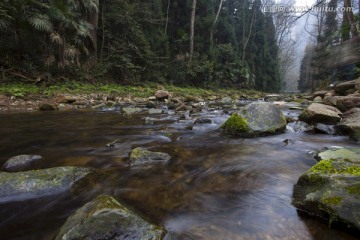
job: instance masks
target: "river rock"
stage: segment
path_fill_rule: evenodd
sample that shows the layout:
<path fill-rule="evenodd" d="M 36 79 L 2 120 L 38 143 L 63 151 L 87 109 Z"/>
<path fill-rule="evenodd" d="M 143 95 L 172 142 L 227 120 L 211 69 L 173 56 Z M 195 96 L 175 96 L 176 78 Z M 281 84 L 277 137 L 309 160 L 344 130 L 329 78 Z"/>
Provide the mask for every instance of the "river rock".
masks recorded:
<path fill-rule="evenodd" d="M 51 111 L 58 110 L 56 106 L 52 105 L 53 104 L 43 103 L 45 104 L 41 104 L 39 108 L 39 111 Z"/>
<path fill-rule="evenodd" d="M 270 95 L 266 95 L 264 98 L 264 101 L 268 102 L 281 101 L 284 99 L 284 96 L 277 94 L 268 94 Z"/>
<path fill-rule="evenodd" d="M 353 108 L 360 108 L 360 96 L 358 95 L 350 95 L 346 96 L 336 96 L 336 107 L 340 110 L 344 112 L 349 110 Z"/>
<path fill-rule="evenodd" d="M 317 154 L 316 159 L 320 160 L 324 160 L 331 159 L 336 160 L 347 159 L 352 162 L 360 164 L 360 149 L 358 148 L 353 148 L 349 149 L 345 148 L 340 148 L 342 149 L 334 149 L 323 151 Z"/>
<path fill-rule="evenodd" d="M 323 98 L 326 97 L 324 96 L 330 92 L 326 90 L 321 90 L 323 91 L 317 91 L 314 93 L 313 94 L 314 99 L 319 96 L 319 97 Z"/>
<path fill-rule="evenodd" d="M 6 161 L 3 167 L 4 169 L 9 170 L 19 170 L 24 168 L 31 164 L 33 162 L 37 160 L 40 160 L 42 157 L 38 155 L 20 155 L 12 157 Z"/>
<path fill-rule="evenodd" d="M 313 126 L 301 121 L 295 121 L 293 122 L 289 122 L 291 123 L 287 124 L 286 128 L 288 132 L 309 132 L 314 130 L 314 128 Z"/>
<path fill-rule="evenodd" d="M 335 131 L 334 125 L 328 125 L 320 123 L 317 123 L 314 127 L 315 131 L 321 133 L 332 135 L 336 134 L 336 129 Z"/>
<path fill-rule="evenodd" d="M 160 114 L 164 111 L 161 109 L 160 109 L 150 108 L 148 111 L 149 114 Z"/>
<path fill-rule="evenodd" d="M 0 203 L 4 202 L 25 200 L 62 193 L 70 189 L 73 184 L 93 171 L 93 168 L 75 167 L 56 167 L 54 168 L 37 170 L 12 173 L 0 172 Z"/>
<path fill-rule="evenodd" d="M 166 232 L 162 227 L 151 224 L 135 213 L 124 206 L 111 196 L 101 195 L 86 204 L 69 217 L 56 236 L 55 240 L 76 240 L 80 239 L 95 240 L 117 239 L 118 240 L 136 239 L 143 240 L 161 240 Z"/>
<path fill-rule="evenodd" d="M 318 103 L 322 103 L 323 102 L 323 98 L 319 96 L 315 97 L 313 100 L 313 102 Z"/>
<path fill-rule="evenodd" d="M 273 134 L 283 132 L 286 128 L 287 121 L 285 117 L 278 108 L 269 103 L 263 102 L 255 102 L 248 105 L 241 110 L 233 114 L 222 126 L 225 131 L 232 134 L 245 137 L 256 137 L 256 136 Z"/>
<path fill-rule="evenodd" d="M 164 90 L 158 90 L 155 92 L 155 96 L 157 100 L 161 100 L 168 99 L 169 97 L 169 92 Z"/>
<path fill-rule="evenodd" d="M 307 172 L 300 177 L 297 183 L 294 187 L 293 204 L 298 208 L 313 215 L 323 218 L 328 219 L 330 224 L 337 224 L 343 227 L 348 227 L 360 230 L 360 216 L 359 212 L 360 206 L 360 165 L 359 158 L 360 149 L 346 149 L 353 153 L 342 156 L 337 153 L 335 157 L 328 153 L 324 155 L 330 158 L 322 160 L 315 165 Z"/>
<path fill-rule="evenodd" d="M 130 165 L 132 166 L 137 165 L 141 165 L 151 163 L 166 161 L 170 160 L 170 158 L 171 158 L 169 154 L 161 152 L 153 152 L 140 147 L 133 149 L 130 155 Z"/>
<path fill-rule="evenodd" d="M 356 80 L 347 81 L 342 83 L 337 84 L 335 88 L 335 92 L 341 95 L 345 95 L 348 90 L 355 89 L 358 87 L 356 86 L 360 86 L 360 79 L 356 79 Z"/>
<path fill-rule="evenodd" d="M 341 117 L 340 118 L 341 113 L 338 109 L 332 106 L 330 106 L 318 103 L 313 103 L 306 109 L 305 109 L 299 117 L 299 120 L 312 124 L 317 123 L 331 124 L 335 124 L 340 121 Z"/>
<path fill-rule="evenodd" d="M 141 113 L 143 109 L 142 108 L 128 107 L 124 107 L 123 109 L 122 107 L 122 110 L 125 114 L 129 115 Z"/>
<path fill-rule="evenodd" d="M 341 122 L 335 126 L 336 130 L 345 135 L 349 135 L 352 138 L 356 140 L 360 140 L 360 108 L 354 108 L 349 111 L 344 113 Z"/>
<path fill-rule="evenodd" d="M 213 121 L 209 118 L 199 118 L 195 120 L 194 123 L 195 124 L 211 124 L 212 122 Z"/>

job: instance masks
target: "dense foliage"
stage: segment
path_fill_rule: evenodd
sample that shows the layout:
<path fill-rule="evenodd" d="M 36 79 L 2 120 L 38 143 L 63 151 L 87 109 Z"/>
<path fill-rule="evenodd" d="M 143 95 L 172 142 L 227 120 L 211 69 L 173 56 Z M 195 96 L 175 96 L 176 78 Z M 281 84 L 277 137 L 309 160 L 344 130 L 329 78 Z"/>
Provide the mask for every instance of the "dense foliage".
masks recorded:
<path fill-rule="evenodd" d="M 82 0 L 2 0 L 0 4 L 0 65 L 3 80 L 16 78 L 27 81 L 36 81 L 77 77 L 93 81 L 101 79 L 110 79 L 118 82 L 135 84 L 146 81 L 204 87 L 222 87 L 253 88 L 264 91 L 279 91 L 280 85 L 278 51 L 275 35 L 275 29 L 272 16 L 261 11 L 261 1 L 239 0 L 144 0 Z M 194 36 L 192 42 L 191 31 L 192 13 L 194 13 Z M 193 42 L 193 52 L 189 50 Z"/>

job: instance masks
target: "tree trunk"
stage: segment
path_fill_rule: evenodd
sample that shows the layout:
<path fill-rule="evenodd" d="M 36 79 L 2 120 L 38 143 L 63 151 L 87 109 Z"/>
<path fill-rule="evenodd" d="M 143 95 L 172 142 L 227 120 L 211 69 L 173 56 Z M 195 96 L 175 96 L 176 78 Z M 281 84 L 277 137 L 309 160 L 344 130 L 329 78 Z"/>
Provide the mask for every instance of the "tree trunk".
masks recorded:
<path fill-rule="evenodd" d="M 344 6 L 346 9 L 346 14 L 350 25 L 351 37 L 352 38 L 358 36 L 357 26 L 355 18 L 353 13 L 351 9 L 350 11 L 351 4 L 351 0 L 344 0 Z"/>
<path fill-rule="evenodd" d="M 244 61 L 245 61 L 246 51 L 247 46 L 249 41 L 251 37 L 253 26 L 255 22 L 256 16 L 256 11 L 254 7 L 253 12 L 253 13 L 250 25 L 249 33 L 247 38 L 246 40 L 245 33 L 246 26 L 245 23 L 245 19 L 244 17 L 243 28 L 244 26 L 243 35 L 243 43 L 242 52 L 242 56 L 241 60 Z"/>
<path fill-rule="evenodd" d="M 211 44 L 210 48 L 212 51 L 213 46 L 213 38 L 215 27 L 217 22 L 222 8 L 223 0 L 220 0 L 219 8 L 218 9 L 217 13 L 215 17 L 215 19 L 213 23 L 210 35 L 210 46 Z"/>
<path fill-rule="evenodd" d="M 192 1 L 191 16 L 190 34 L 190 48 L 189 59 L 189 63 L 193 62 L 192 61 L 194 49 L 194 34 L 195 22 L 196 4 L 196 0 L 194 0 Z"/>
<path fill-rule="evenodd" d="M 166 17 L 165 32 L 165 36 L 167 33 L 169 19 L 169 14 L 170 4 L 170 0 L 168 0 L 167 7 Z"/>
<path fill-rule="evenodd" d="M 90 65 L 96 65 L 97 61 L 97 53 L 98 55 L 97 46 L 97 37 L 98 19 L 98 10 L 91 10 L 93 11 L 89 12 L 88 18 L 88 22 L 92 25 L 92 29 L 90 30 L 91 40 L 91 44 L 90 61 Z M 96 5 L 99 6 L 99 0 L 96 0 Z"/>

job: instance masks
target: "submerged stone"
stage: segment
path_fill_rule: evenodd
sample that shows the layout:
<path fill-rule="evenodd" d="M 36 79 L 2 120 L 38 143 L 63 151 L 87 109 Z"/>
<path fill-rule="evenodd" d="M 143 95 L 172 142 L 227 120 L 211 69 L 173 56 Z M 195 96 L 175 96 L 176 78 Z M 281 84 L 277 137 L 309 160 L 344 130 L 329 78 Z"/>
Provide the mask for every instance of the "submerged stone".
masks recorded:
<path fill-rule="evenodd" d="M 56 240 L 76 240 L 80 239 L 95 240 L 115 239 L 120 240 L 130 239 L 143 240 L 161 240 L 166 232 L 162 227 L 151 224 L 124 206 L 111 196 L 101 195 L 92 201 L 86 204 L 75 212 L 72 216 L 70 216 L 60 230 L 55 239 Z"/>
<path fill-rule="evenodd" d="M 12 173 L 0 172 L 0 203 L 14 201 L 18 201 L 36 198 L 58 194 L 66 191 L 70 189 L 74 183 L 81 179 L 93 171 L 93 168 L 75 167 L 57 167 L 53 168 L 29 171 Z"/>
<path fill-rule="evenodd" d="M 141 113 L 143 110 L 142 108 L 129 107 L 125 107 L 121 109 L 123 110 L 122 111 L 126 114 L 128 115 Z"/>
<path fill-rule="evenodd" d="M 169 154 L 160 152 L 153 152 L 140 147 L 138 148 L 133 149 L 130 155 L 130 166 L 139 165 L 151 163 L 162 161 L 167 161 L 171 158 Z"/>
<path fill-rule="evenodd" d="M 281 112 L 281 111 L 271 104 L 263 102 L 256 102 L 248 105 L 244 108 L 238 112 L 233 114 L 222 126 L 225 131 L 232 134 L 245 137 L 257 137 L 255 136 L 274 134 L 282 132 L 286 129 L 287 122 L 285 116 Z"/>
<path fill-rule="evenodd" d="M 321 153 L 317 156 L 322 160 L 315 165 L 307 172 L 300 177 L 297 183 L 294 187 L 293 204 L 298 208 L 313 215 L 323 218 L 328 219 L 330 224 L 336 224 L 346 228 L 355 229 L 360 230 L 360 165 L 359 158 L 360 148 L 354 149 L 347 149 L 329 150 Z"/>

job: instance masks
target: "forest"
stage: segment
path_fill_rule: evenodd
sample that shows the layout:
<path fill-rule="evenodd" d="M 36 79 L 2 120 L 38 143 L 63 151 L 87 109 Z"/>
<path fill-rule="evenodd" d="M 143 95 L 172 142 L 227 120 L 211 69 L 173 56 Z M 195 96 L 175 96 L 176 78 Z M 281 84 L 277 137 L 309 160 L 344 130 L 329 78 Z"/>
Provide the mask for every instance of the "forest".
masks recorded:
<path fill-rule="evenodd" d="M 329 1 L 317 1 L 317 7 L 326 9 L 327 8 L 333 11 L 318 11 L 311 14 L 314 24 L 305 29 L 310 36 L 304 55 L 301 62 L 300 70 L 299 89 L 304 92 L 309 91 L 313 91 L 319 88 L 323 88 L 331 84 L 335 84 L 341 81 L 354 79 L 360 76 L 359 34 L 358 29 L 360 18 L 360 13 L 358 9 L 359 3 L 348 0 L 341 1 L 335 0 Z M 342 9 L 348 8 L 347 10 L 339 11 L 334 11 L 334 9 Z M 354 11 L 358 12 L 355 15 Z"/>
<path fill-rule="evenodd" d="M 281 62 L 279 58 L 279 47 L 273 13 L 261 11 L 262 2 L 258 0 L 253 1 L 245 0 L 189 0 L 185 1 L 175 0 L 54 0 L 2 0 L 0 4 L 0 65 L 3 83 L 16 80 L 27 82 L 57 82 L 69 79 L 89 82 L 110 81 L 122 84 L 138 84 L 149 82 L 208 88 L 218 88 L 253 89 L 270 92 L 278 92 L 281 87 Z"/>

